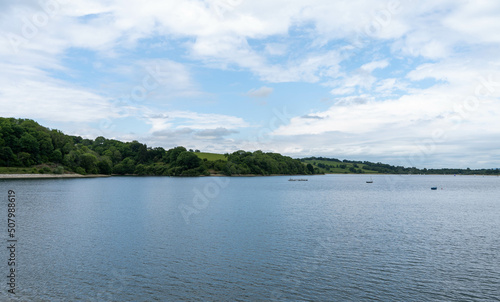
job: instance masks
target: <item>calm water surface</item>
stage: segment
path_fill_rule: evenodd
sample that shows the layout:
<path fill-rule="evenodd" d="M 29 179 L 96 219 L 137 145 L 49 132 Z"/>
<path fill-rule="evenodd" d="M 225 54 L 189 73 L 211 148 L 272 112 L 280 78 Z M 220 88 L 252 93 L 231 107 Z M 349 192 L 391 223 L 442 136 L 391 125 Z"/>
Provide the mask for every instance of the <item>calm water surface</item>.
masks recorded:
<path fill-rule="evenodd" d="M 1 301 L 313 301 L 500 301 L 500 177 L 446 176 L 374 176 L 372 184 L 366 184 L 367 176 L 351 175 L 308 176 L 308 181 L 288 181 L 289 177 L 178 178 L 160 177 L 117 177 L 97 179 L 31 180 L 0 180 L 0 192 L 4 201 L 1 240 L 6 245 L 7 190 L 15 190 L 17 197 L 17 299 L 7 293 L 7 278 L 3 276 Z M 0 274 L 6 277 L 8 250 L 1 249 Z"/>

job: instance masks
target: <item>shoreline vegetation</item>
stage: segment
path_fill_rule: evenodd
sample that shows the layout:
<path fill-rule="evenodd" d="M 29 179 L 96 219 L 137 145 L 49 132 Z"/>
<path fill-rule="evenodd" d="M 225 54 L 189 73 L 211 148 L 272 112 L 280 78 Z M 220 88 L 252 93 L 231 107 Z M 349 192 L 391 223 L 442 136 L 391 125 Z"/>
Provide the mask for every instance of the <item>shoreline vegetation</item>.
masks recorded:
<path fill-rule="evenodd" d="M 73 178 L 91 178 L 106 177 L 110 177 L 113 175 L 109 175 L 95 174 L 91 175 L 71 174 L 0 174 L 0 179 L 52 179 Z"/>
<path fill-rule="evenodd" d="M 322 174 L 319 169 L 293 158 L 276 153 L 258 151 L 250 152 L 240 150 L 232 153 L 220 154 L 205 153 L 180 146 L 167 150 L 161 147 L 152 148 L 137 141 L 124 142 L 99 136 L 95 140 L 87 139 L 77 136 L 67 135 L 58 130 L 46 128 L 31 119 L 0 118 L 0 174 L 37 174 L 64 175 L 69 174 L 92 175 L 127 175 L 172 176 L 207 176 L 220 174 L 225 176 L 242 175 L 305 175 Z"/>
<path fill-rule="evenodd" d="M 500 175 L 500 169 L 422 169 L 362 161 L 340 160 L 335 158 L 313 157 L 295 159 L 277 153 L 258 151 L 252 152 L 241 150 L 232 153 L 220 154 L 201 152 L 180 146 L 167 150 L 161 147 L 152 148 L 137 141 L 124 142 L 99 136 L 94 140 L 64 134 L 58 130 L 47 128 L 30 119 L 0 118 L 0 179 L 31 178 L 69 178 L 98 177 L 118 175 L 153 176 L 267 176 L 284 175 L 288 176 L 326 174 L 442 174 L 465 175 Z"/>
<path fill-rule="evenodd" d="M 15 174 L 0 174 L 0 180 L 3 179 L 47 179 L 70 178 L 95 178 L 108 177 L 121 176 L 132 177 L 155 176 L 159 175 L 147 175 L 127 174 L 123 175 L 115 174 L 108 175 L 98 174 L 93 174 L 85 175 L 73 173 L 71 174 Z M 245 174 L 235 174 L 230 177 L 258 177 L 281 176 L 286 176 L 290 177 L 299 176 L 304 176 L 303 174 L 293 175 L 285 175 L 281 174 L 267 175 Z M 219 174 L 209 174 L 211 175 L 189 176 L 169 176 L 172 177 L 228 177 L 227 175 Z M 318 175 L 324 175 L 323 173 Z"/>

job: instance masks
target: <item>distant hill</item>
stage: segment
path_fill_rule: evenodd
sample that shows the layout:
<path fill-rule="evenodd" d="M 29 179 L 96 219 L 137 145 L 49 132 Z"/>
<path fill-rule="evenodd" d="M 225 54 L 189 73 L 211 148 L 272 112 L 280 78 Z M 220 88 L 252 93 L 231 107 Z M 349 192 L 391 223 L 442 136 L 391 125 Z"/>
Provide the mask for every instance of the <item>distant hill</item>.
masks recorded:
<path fill-rule="evenodd" d="M 335 158 L 315 157 L 301 158 L 301 162 L 312 164 L 314 168 L 318 170 L 319 173 L 369 173 L 392 174 L 425 174 L 468 175 L 500 175 L 500 169 L 455 169 L 451 168 L 433 169 L 428 169 L 426 168 L 420 169 L 413 167 L 395 166 L 378 162 L 378 163 L 363 161 L 340 160 Z"/>

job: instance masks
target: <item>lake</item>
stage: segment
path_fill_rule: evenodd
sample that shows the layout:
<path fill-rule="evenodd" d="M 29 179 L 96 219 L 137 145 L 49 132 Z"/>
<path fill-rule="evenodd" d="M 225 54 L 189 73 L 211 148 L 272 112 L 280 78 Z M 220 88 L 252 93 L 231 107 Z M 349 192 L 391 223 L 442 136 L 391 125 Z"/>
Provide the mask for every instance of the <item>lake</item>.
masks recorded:
<path fill-rule="evenodd" d="M 0 192 L 3 196 L 1 241 L 7 247 L 7 190 L 16 191 L 16 257 L 15 296 L 7 292 L 9 249 L 1 249 L 2 301 L 369 301 L 500 301 L 500 177 L 462 176 L 374 175 L 371 185 L 367 175 L 307 176 L 308 181 L 288 181 L 289 176 L 263 177 L 210 177 L 188 178 L 158 177 L 118 177 L 87 179 L 0 180 Z"/>

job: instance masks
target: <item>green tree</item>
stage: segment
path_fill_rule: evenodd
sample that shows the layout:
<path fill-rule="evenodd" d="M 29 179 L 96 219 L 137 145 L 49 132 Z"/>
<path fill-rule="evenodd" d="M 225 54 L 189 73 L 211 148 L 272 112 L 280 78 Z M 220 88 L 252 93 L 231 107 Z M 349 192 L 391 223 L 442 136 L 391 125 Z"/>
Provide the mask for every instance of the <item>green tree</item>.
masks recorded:
<path fill-rule="evenodd" d="M 17 164 L 17 160 L 15 155 L 10 147 L 6 146 L 8 147 L 1 147 L 0 150 L 0 166 L 14 166 Z"/>
<path fill-rule="evenodd" d="M 54 149 L 53 143 L 51 138 L 49 134 L 45 132 L 38 132 L 37 137 L 39 144 L 40 155 L 42 156 L 49 157 Z"/>
<path fill-rule="evenodd" d="M 66 142 L 63 146 L 61 150 L 63 153 L 64 154 L 69 154 L 74 148 L 73 143 L 71 142 Z"/>
<path fill-rule="evenodd" d="M 148 153 L 147 146 L 144 144 L 139 144 L 138 148 L 137 146 L 136 154 L 135 158 L 136 162 L 141 163 L 146 163 L 148 160 Z"/>
<path fill-rule="evenodd" d="M 31 154 L 30 154 L 26 152 L 21 152 L 17 154 L 18 160 L 23 166 L 28 167 L 34 164 L 34 162 L 31 158 Z"/>
<path fill-rule="evenodd" d="M 97 137 L 94 141 L 94 146 L 101 146 L 105 144 L 107 140 L 102 136 Z"/>
<path fill-rule="evenodd" d="M 53 150 L 49 158 L 50 160 L 50 161 L 58 163 L 62 162 L 63 158 L 62 151 L 61 153 L 60 149 Z"/>
<path fill-rule="evenodd" d="M 114 166 L 113 171 L 113 173 L 118 174 L 124 175 L 125 174 L 133 174 L 135 170 L 135 162 L 132 158 L 128 157 L 118 164 Z"/>
<path fill-rule="evenodd" d="M 73 150 L 69 152 L 69 154 L 64 155 L 63 160 L 63 165 L 64 165 L 73 169 L 80 166 L 80 161 L 81 151 L 75 150 Z"/>
<path fill-rule="evenodd" d="M 185 169 L 192 169 L 197 168 L 201 165 L 202 161 L 197 155 L 191 152 L 187 152 L 185 151 L 180 153 L 176 160 L 176 165 L 184 168 Z"/>
<path fill-rule="evenodd" d="M 180 146 L 178 147 L 177 147 L 170 149 L 166 152 L 165 159 L 167 163 L 174 163 L 177 159 L 177 158 L 182 152 L 186 152 L 187 151 L 185 147 Z"/>
<path fill-rule="evenodd" d="M 37 154 L 39 151 L 39 144 L 35 137 L 28 133 L 24 133 L 21 137 L 19 142 L 20 142 L 22 152 L 23 151 L 32 154 Z"/>
<path fill-rule="evenodd" d="M 114 164 L 115 163 L 120 162 L 122 159 L 122 155 L 120 151 L 115 148 L 112 154 L 111 158 Z"/>
<path fill-rule="evenodd" d="M 49 134 L 51 138 L 51 140 L 55 149 L 62 149 L 65 144 L 68 143 L 69 138 L 59 130 L 51 130 Z"/>
<path fill-rule="evenodd" d="M 98 172 L 99 174 L 103 174 L 108 175 L 112 173 L 112 162 L 110 158 L 106 156 L 104 156 L 100 158 L 97 164 Z"/>
<path fill-rule="evenodd" d="M 143 164 L 138 164 L 135 169 L 134 174 L 141 175 L 146 175 L 148 174 L 147 167 Z"/>
<path fill-rule="evenodd" d="M 89 174 L 93 174 L 98 173 L 97 164 L 97 157 L 93 154 L 89 153 L 85 153 L 80 156 L 80 167 L 82 167 L 85 171 L 85 172 Z"/>

